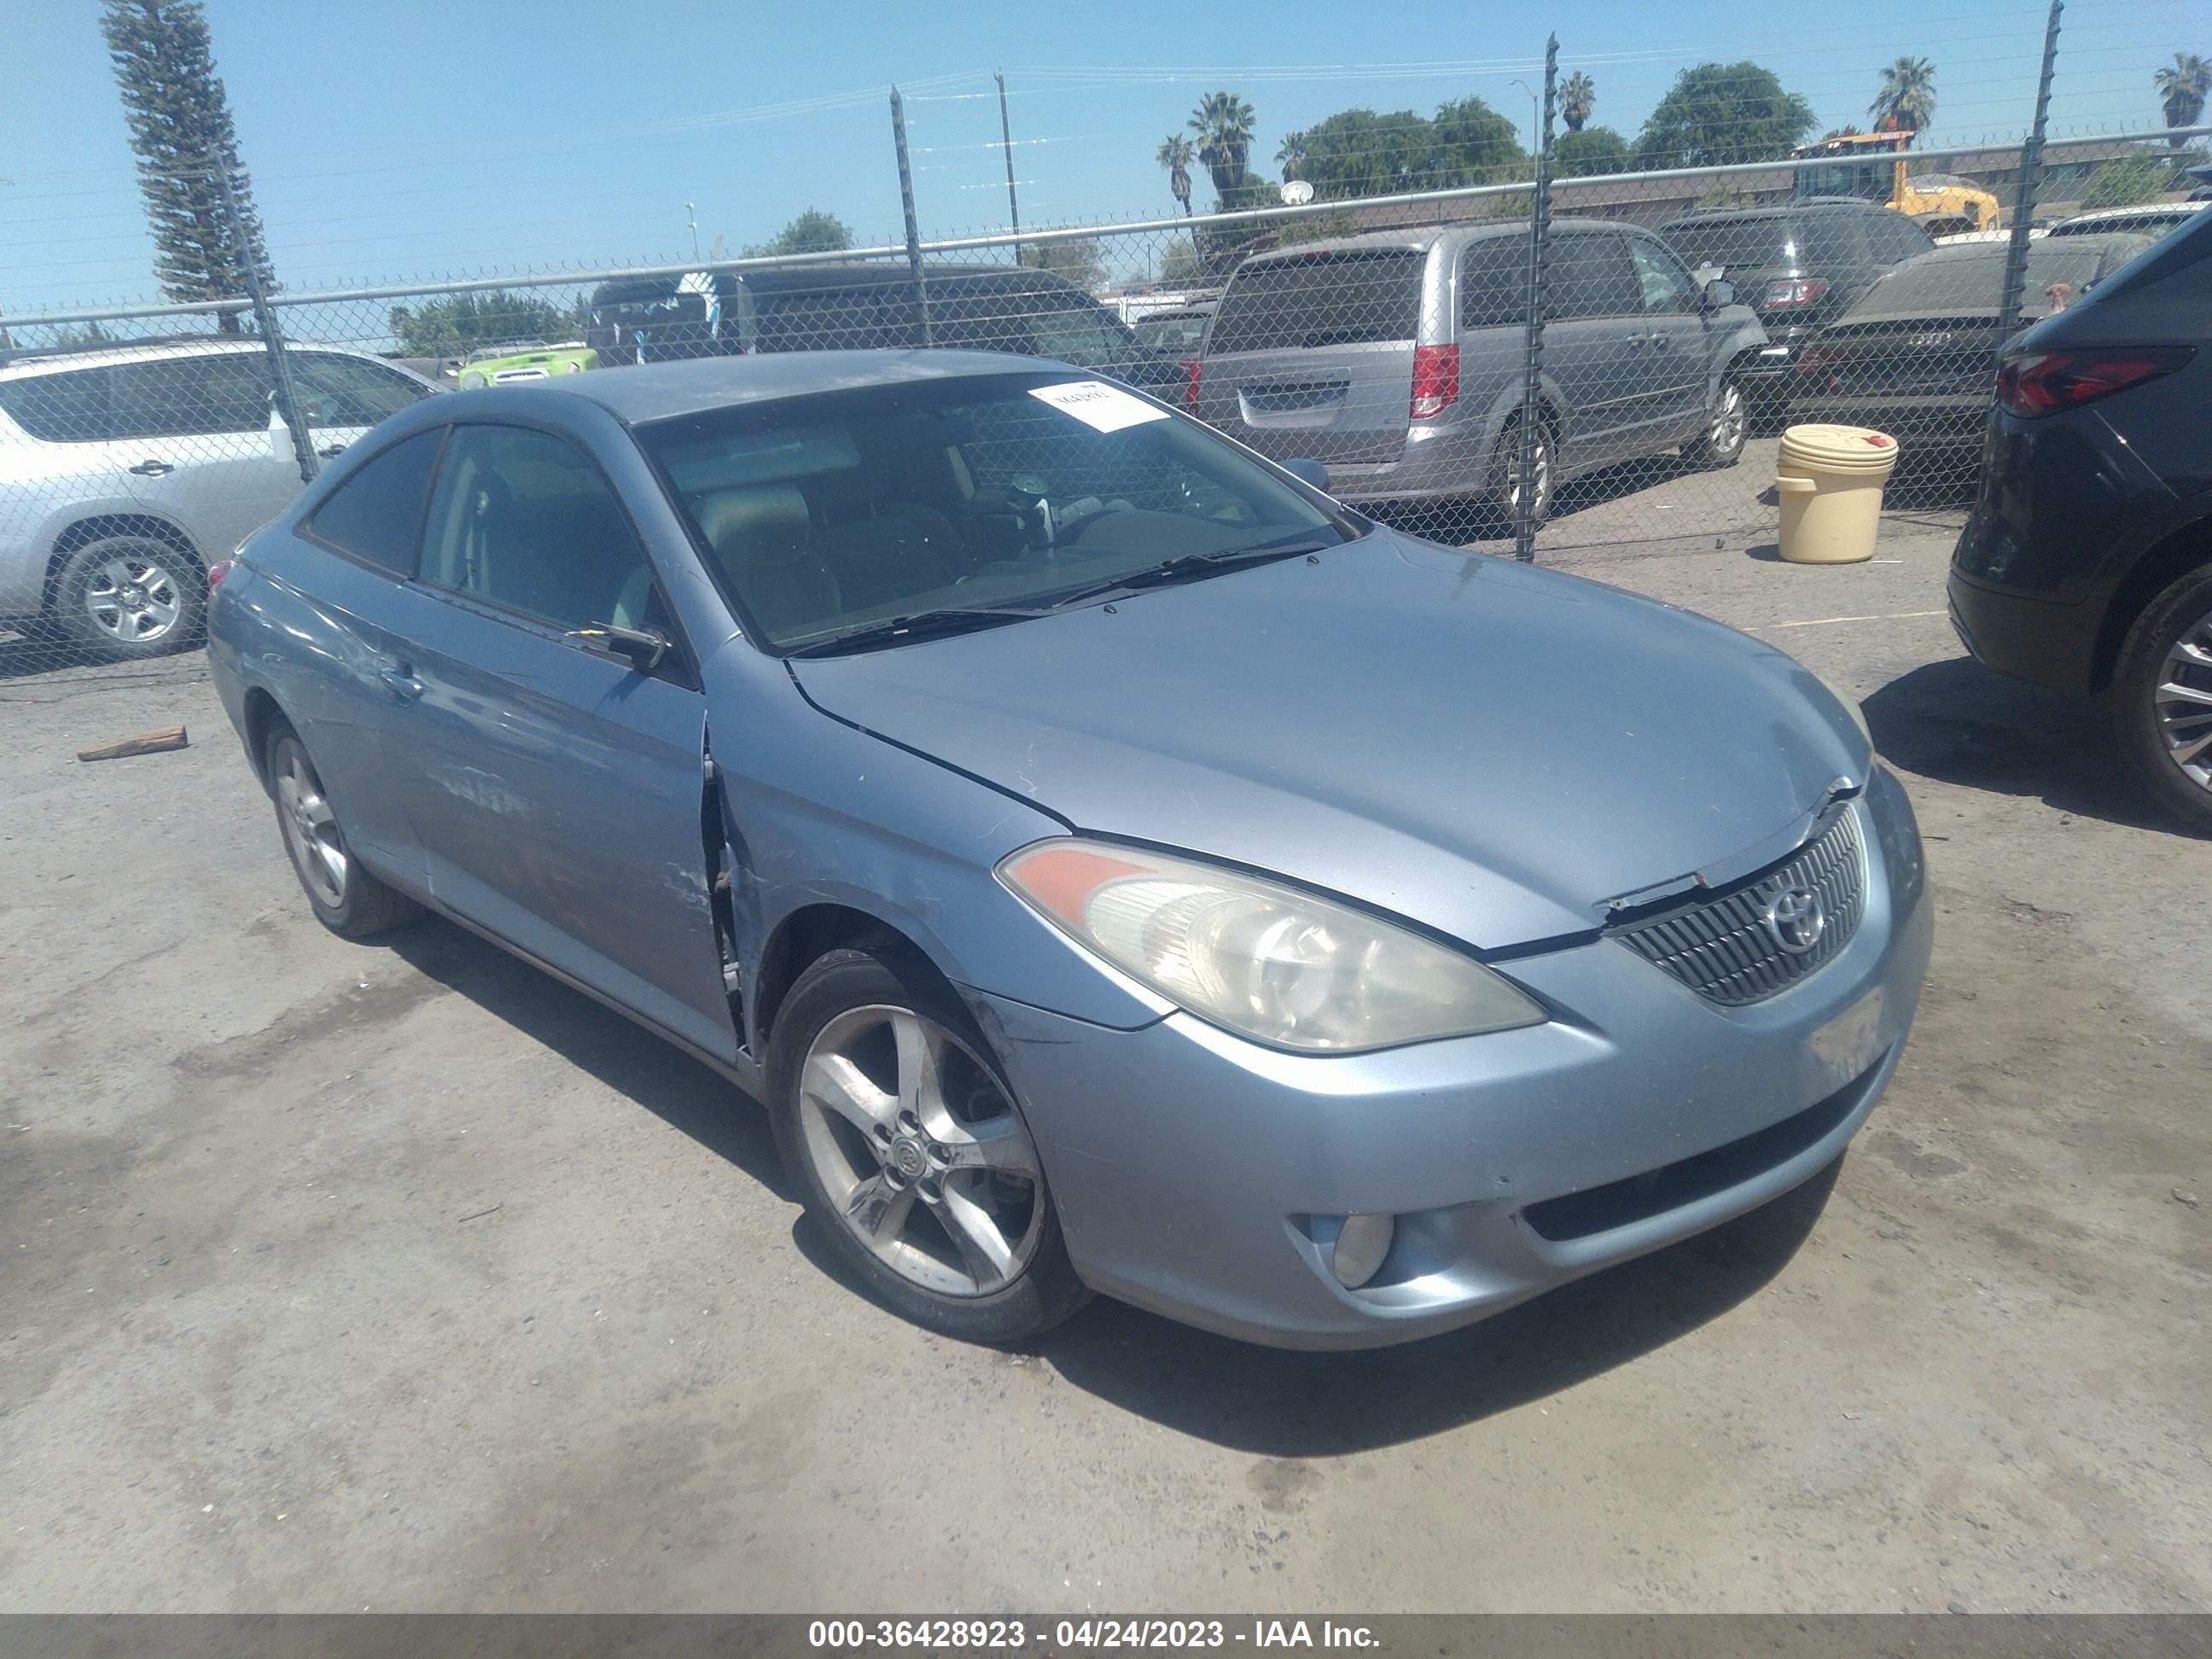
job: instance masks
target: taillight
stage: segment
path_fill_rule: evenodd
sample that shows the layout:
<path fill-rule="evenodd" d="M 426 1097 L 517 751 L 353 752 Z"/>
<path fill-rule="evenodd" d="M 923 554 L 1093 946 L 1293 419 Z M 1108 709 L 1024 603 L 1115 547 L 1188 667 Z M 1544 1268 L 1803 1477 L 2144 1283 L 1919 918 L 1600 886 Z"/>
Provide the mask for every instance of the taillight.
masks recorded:
<path fill-rule="evenodd" d="M 1195 414 L 1199 407 L 1202 375 L 1202 362 L 1199 360 L 1182 360 L 1181 366 L 1185 373 L 1184 401 L 1188 410 Z"/>
<path fill-rule="evenodd" d="M 2178 370 L 2191 359 L 2193 347 L 2072 350 L 2022 355 L 2002 361 L 1997 374 L 1996 394 L 1999 402 L 2012 413 L 2031 418 L 2071 409 Z"/>
<path fill-rule="evenodd" d="M 1459 347 L 1456 343 L 1416 346 L 1413 360 L 1410 416 L 1415 420 L 1432 418 L 1456 402 L 1459 393 Z"/>
<path fill-rule="evenodd" d="M 228 559 L 216 561 L 207 568 L 206 579 L 208 589 L 210 593 L 221 586 L 231 570 L 234 561 Z"/>
<path fill-rule="evenodd" d="M 1759 308 L 1770 310 L 1808 307 L 1817 302 L 1826 294 L 1829 285 L 1825 279 L 1796 278 L 1769 282 L 1757 302 Z"/>

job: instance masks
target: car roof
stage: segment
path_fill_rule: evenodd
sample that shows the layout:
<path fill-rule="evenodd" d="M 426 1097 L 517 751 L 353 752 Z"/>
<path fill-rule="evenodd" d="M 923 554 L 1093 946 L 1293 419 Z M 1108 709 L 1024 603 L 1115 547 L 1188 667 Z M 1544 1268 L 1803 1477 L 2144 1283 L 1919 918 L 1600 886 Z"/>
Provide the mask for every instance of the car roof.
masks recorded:
<path fill-rule="evenodd" d="M 1096 378 L 1092 371 L 1048 360 L 1004 353 L 942 349 L 781 352 L 713 357 L 601 369 L 589 374 L 559 377 L 512 392 L 515 409 L 541 405 L 547 398 L 574 398 L 597 404 L 629 424 L 642 424 L 731 407 L 824 392 L 1021 373 L 1063 373 L 1074 378 Z M 496 388 L 468 394 L 472 401 L 500 395 Z M 490 402 L 471 402 L 471 408 L 494 409 Z"/>
<path fill-rule="evenodd" d="M 2051 228 L 2071 235 L 2087 234 L 2071 228 L 2118 221 L 2137 221 L 2169 216 L 2178 222 L 2190 218 L 2212 206 L 2212 202 L 2183 202 L 2171 203 L 2148 203 L 2134 206 L 2091 210 L 2070 216 Z"/>
<path fill-rule="evenodd" d="M 1449 239 L 1472 240 L 1493 236 L 1527 236 L 1527 221 L 1500 219 L 1373 232 L 1346 237 L 1321 239 L 1250 255 L 1238 269 L 1264 264 L 1289 263 L 1314 254 L 1394 248 L 1422 252 Z M 1619 221 L 1589 218 L 1553 217 L 1549 222 L 1550 230 L 1639 230 L 1639 227 Z"/>
<path fill-rule="evenodd" d="M 0 379 L 16 379 L 93 367 L 265 351 L 265 344 L 258 337 L 209 337 L 150 343 L 88 348 L 77 350 L 0 352 Z M 307 341 L 287 340 L 287 349 L 307 349 L 388 361 L 354 349 Z"/>
<path fill-rule="evenodd" d="M 2141 232 L 2106 232 L 2080 234 L 2065 240 L 2073 251 L 2084 252 L 2136 252 L 2150 245 L 2154 239 Z M 1948 263 L 1985 258 L 1992 242 L 1944 242 L 1905 263 L 1911 264 L 1939 260 Z M 2052 239 L 2030 239 L 2046 241 Z"/>
<path fill-rule="evenodd" d="M 735 272 L 747 289 L 761 293 L 834 287 L 893 285 L 911 281 L 911 270 L 906 263 L 873 262 L 830 262 Z M 980 284 L 1029 290 L 1055 288 L 1081 291 L 1064 273 L 1041 268 L 984 263 L 925 262 L 922 268 L 926 282 L 965 285 Z"/>
<path fill-rule="evenodd" d="M 1871 203 L 1850 197 L 1811 197 L 1795 199 L 1788 203 L 1745 207 L 1719 206 L 1691 209 L 1668 222 L 1665 228 L 1696 224 L 1771 220 L 1790 216 L 1808 211 L 1826 212 L 1844 211 L 1889 212 L 1886 204 Z"/>

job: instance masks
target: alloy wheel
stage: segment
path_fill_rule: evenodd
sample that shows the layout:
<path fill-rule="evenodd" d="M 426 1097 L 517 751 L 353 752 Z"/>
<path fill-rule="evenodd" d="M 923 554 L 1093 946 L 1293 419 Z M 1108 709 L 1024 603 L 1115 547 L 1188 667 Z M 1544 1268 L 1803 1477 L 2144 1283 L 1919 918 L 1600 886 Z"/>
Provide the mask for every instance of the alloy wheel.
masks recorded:
<path fill-rule="evenodd" d="M 2153 694 L 2153 713 L 2167 755 L 2182 773 L 2199 787 L 2212 792 L 2212 613 L 2208 613 L 2182 632 L 2167 653 Z"/>
<path fill-rule="evenodd" d="M 136 554 L 110 557 L 94 568 L 84 582 L 84 605 L 94 624 L 109 637 L 126 644 L 144 645 L 164 637 L 175 629 L 184 611 L 184 600 L 176 577 L 160 562 Z"/>
<path fill-rule="evenodd" d="M 319 902 L 334 911 L 344 904 L 350 864 L 334 814 L 311 763 L 295 740 L 282 744 L 275 781 L 277 806 L 288 849 L 302 878 Z"/>
<path fill-rule="evenodd" d="M 817 1036 L 800 1066 L 799 1118 L 805 1155 L 842 1224 L 871 1252 L 910 1283 L 939 1295 L 973 1298 L 1005 1290 L 1029 1267 L 1042 1234 L 1047 1209 L 1035 1146 L 994 1075 L 962 1039 L 928 1017 L 897 1006 L 873 1005 L 848 1011 L 830 1021 Z"/>
<path fill-rule="evenodd" d="M 1731 382 L 1724 384 L 1709 428 L 1706 445 L 1710 454 L 1723 458 L 1732 453 L 1744 443 L 1747 430 L 1747 412 L 1741 388 Z"/>
<path fill-rule="evenodd" d="M 1547 436 L 1540 427 L 1534 437 L 1530 458 L 1534 497 L 1531 516 L 1540 522 L 1547 515 L 1551 496 L 1551 460 Z M 1503 496 L 1507 516 L 1517 519 L 1520 505 L 1519 439 L 1510 434 L 1505 442 L 1506 478 Z"/>

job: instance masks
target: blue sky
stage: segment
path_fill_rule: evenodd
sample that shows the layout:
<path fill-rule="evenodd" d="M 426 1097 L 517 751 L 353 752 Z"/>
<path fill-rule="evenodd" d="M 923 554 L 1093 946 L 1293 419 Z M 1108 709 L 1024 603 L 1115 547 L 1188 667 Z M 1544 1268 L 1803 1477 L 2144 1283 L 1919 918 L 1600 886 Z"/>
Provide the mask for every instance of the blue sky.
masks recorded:
<path fill-rule="evenodd" d="M 615 4 L 605 0 L 356 0 L 347 6 L 207 0 L 214 43 L 282 280 L 292 289 L 689 256 L 693 201 L 702 247 L 759 241 L 810 204 L 837 213 L 866 241 L 895 240 L 899 218 L 885 92 L 894 80 L 906 89 L 924 234 L 1003 228 L 1006 211 L 993 68 L 1006 70 L 1024 222 L 1062 223 L 1172 211 L 1152 150 L 1206 89 L 1238 89 L 1258 110 L 1255 166 L 1264 172 L 1282 134 L 1346 106 L 1421 110 L 1473 93 L 1526 126 L 1530 104 L 1513 78 L 1537 83 L 1546 28 L 1561 35 L 1563 69 L 1583 68 L 1597 84 L 1596 123 L 1633 135 L 1678 70 L 1700 60 L 1754 58 L 1814 103 L 1823 126 L 1864 121 L 1880 66 L 1903 52 L 1929 56 L 1939 68 L 1936 142 L 2016 137 L 2029 117 L 2045 9 L 2039 0 L 1862 0 L 1847 9 L 1665 6 L 1591 0 L 1553 10 L 1458 0 L 1395 3 L 1046 3 Z M 16 312 L 157 298 L 123 120 L 91 0 L 16 0 L 0 70 L 0 307 Z M 2157 124 L 2150 75 L 2178 49 L 2212 51 L 2212 27 L 2197 0 L 2070 0 L 2054 100 L 2055 132 L 2119 131 Z"/>

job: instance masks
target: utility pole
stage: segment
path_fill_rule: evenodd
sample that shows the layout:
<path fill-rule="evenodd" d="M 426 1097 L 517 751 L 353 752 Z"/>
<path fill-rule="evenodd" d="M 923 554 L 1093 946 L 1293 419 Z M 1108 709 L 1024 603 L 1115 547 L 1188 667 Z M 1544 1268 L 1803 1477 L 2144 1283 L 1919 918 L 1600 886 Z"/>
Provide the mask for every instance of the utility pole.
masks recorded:
<path fill-rule="evenodd" d="M 1015 239 L 1012 246 L 1015 264 L 1020 264 L 1019 222 L 1014 166 L 1011 150 L 1011 139 L 1005 80 L 1002 70 L 994 73 L 999 95 L 1010 215 L 1010 228 Z"/>
<path fill-rule="evenodd" d="M 933 343 L 925 275 L 921 255 L 917 219 L 902 101 L 895 85 L 890 94 L 899 186 L 902 200 L 908 266 L 915 287 L 921 343 L 925 349 Z"/>

